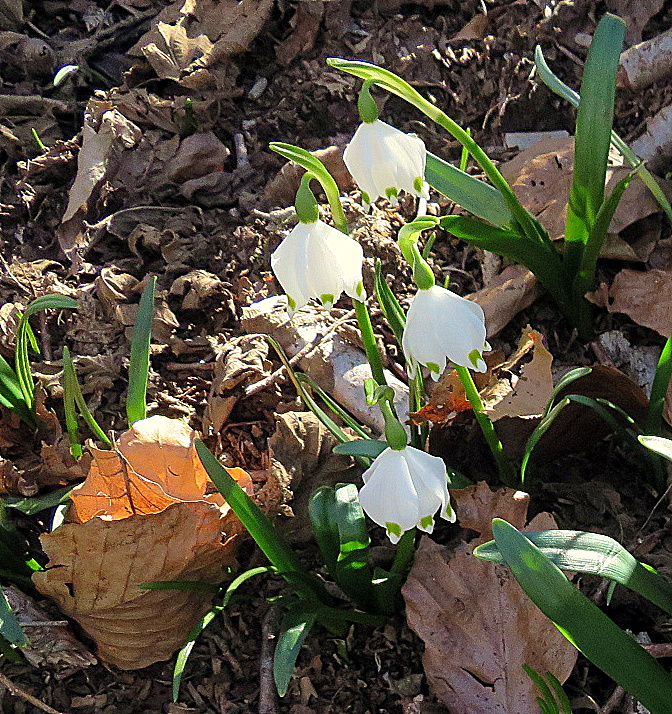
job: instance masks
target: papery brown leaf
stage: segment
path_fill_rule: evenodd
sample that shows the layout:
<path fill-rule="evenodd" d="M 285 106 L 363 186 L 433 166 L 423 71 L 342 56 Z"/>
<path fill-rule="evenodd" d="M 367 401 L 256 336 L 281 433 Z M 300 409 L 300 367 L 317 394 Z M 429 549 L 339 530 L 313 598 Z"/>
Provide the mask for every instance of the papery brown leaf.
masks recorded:
<path fill-rule="evenodd" d="M 594 293 L 587 295 L 592 302 L 606 308 L 609 312 L 624 313 L 638 324 L 656 331 L 665 337 L 672 333 L 672 272 L 655 269 L 646 272 L 624 269 L 617 274 L 610 287 L 603 285 Z"/>
<path fill-rule="evenodd" d="M 510 519 L 516 527 L 523 528 L 529 496 L 505 488 L 493 494 L 485 483 L 453 492 L 457 503 L 458 520 L 464 526 L 487 531 L 478 541 L 462 544 L 452 553 L 425 536 L 421 540 L 411 572 L 402 590 L 409 624 L 424 642 L 423 666 L 433 691 L 453 714 L 537 714 L 541 710 L 536 700 L 538 691 L 523 669 L 524 663 L 541 672 L 551 671 L 562 683 L 570 675 L 576 661 L 577 651 L 526 596 L 507 567 L 477 560 L 472 554 L 475 544 L 488 538 L 489 523 L 494 516 Z M 556 527 L 549 514 L 540 514 L 530 523 L 529 530 Z"/>
<path fill-rule="evenodd" d="M 141 590 L 138 586 L 144 582 L 186 580 L 217 584 L 224 578 L 225 568 L 234 566 L 237 537 L 244 529 L 218 493 L 208 493 L 214 488 L 195 451 L 196 433 L 179 421 L 157 415 L 137 422 L 121 436 L 114 450 L 104 451 L 91 447 L 94 458 L 87 480 L 73 492 L 65 524 L 40 538 L 49 560 L 46 571 L 35 574 L 34 582 L 41 592 L 55 599 L 66 614 L 77 620 L 97 644 L 100 657 L 121 668 L 136 669 L 166 658 L 182 645 L 189 630 L 208 607 L 212 596 L 205 591 Z M 252 484 L 249 475 L 240 469 L 228 469 L 232 477 L 251 494 Z"/>

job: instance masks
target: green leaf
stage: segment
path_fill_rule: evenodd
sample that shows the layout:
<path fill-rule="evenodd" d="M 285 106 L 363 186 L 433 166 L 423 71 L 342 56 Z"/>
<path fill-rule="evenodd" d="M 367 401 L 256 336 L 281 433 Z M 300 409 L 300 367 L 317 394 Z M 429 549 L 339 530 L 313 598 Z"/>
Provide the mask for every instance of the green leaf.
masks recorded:
<path fill-rule="evenodd" d="M 34 384 L 29 359 L 29 347 L 39 354 L 37 342 L 29 323 L 29 318 L 38 312 L 47 309 L 78 309 L 78 303 L 73 299 L 64 295 L 50 294 L 33 300 L 27 307 L 22 315 L 17 329 L 15 351 L 15 369 L 24 402 L 32 412 L 34 404 Z"/>
<path fill-rule="evenodd" d="M 23 646 L 27 645 L 27 640 L 20 624 L 10 605 L 2 588 L 0 586 L 0 634 L 4 637 L 11 643 L 17 646 Z"/>
<path fill-rule="evenodd" d="M 550 90 L 562 97 L 576 108 L 580 102 L 580 95 L 559 79 L 552 71 L 546 62 L 541 47 L 535 46 L 535 63 L 538 75 Z M 672 223 L 672 207 L 663 192 L 653 175 L 643 166 L 639 174 L 641 179 L 654 196 Z M 611 143 L 620 153 L 627 162 L 633 167 L 641 165 L 641 161 L 619 135 L 611 131 Z"/>
<path fill-rule="evenodd" d="M 617 69 L 624 35 L 625 22 L 616 16 L 606 13 L 598 25 L 590 46 L 582 78 L 581 96 L 576 119 L 574 168 L 566 222 L 564 263 L 569 275 L 574 276 L 579 272 L 584 248 L 588 241 L 591 230 L 603 201 L 608 155 L 612 131 Z"/>
<path fill-rule="evenodd" d="M 201 441 L 196 440 L 196 449 L 205 469 L 215 485 L 265 555 L 280 574 L 308 599 L 318 599 L 327 604 L 333 601 L 315 577 L 307 573 L 292 550 L 270 520 L 249 497 Z"/>
<path fill-rule="evenodd" d="M 365 456 L 371 458 L 375 458 L 387 448 L 387 444 L 384 440 L 358 439 L 336 445 L 333 449 L 333 453 L 355 456 Z"/>
<path fill-rule="evenodd" d="M 324 486 L 317 489 L 311 496 L 309 503 L 309 511 L 314 535 L 323 557 L 327 569 L 341 589 L 366 612 L 379 612 L 379 606 L 373 588 L 374 573 L 368 561 L 368 548 L 370 541 L 367 531 L 365 516 L 359 503 L 357 488 L 352 484 L 342 484 L 334 488 Z"/>
<path fill-rule="evenodd" d="M 6 507 L 15 509 L 26 515 L 34 515 L 44 510 L 50 509 L 56 506 L 67 502 L 71 492 L 75 486 L 69 485 L 46 494 L 28 497 L 7 496 L 3 498 Z"/>
<path fill-rule="evenodd" d="M 35 426 L 35 418 L 30 408 L 26 403 L 17 374 L 4 358 L 0 354 L 0 403 L 8 409 L 16 414 L 26 423 L 31 426 Z"/>
<path fill-rule="evenodd" d="M 526 536 L 502 519 L 492 519 L 493 532 L 498 549 L 524 591 L 537 606 L 586 657 L 631 694 L 654 714 L 672 714 L 672 678 L 659 663 L 575 587 L 563 574 Z"/>
<path fill-rule="evenodd" d="M 465 216 L 450 215 L 441 218 L 440 225 L 446 230 L 470 244 L 508 258 L 527 267 L 549 291 L 565 310 L 570 304 L 569 289 L 571 284 L 560 258 L 550 240 L 535 240 L 517 231 L 491 226 L 478 219 Z"/>
<path fill-rule="evenodd" d="M 532 543 L 552 562 L 560 569 L 604 577 L 633 590 L 672 615 L 672 584 L 664 578 L 638 562 L 622 545 L 608 536 L 584 531 L 556 530 L 523 533 L 525 537 Z M 473 553 L 477 558 L 494 562 L 505 562 L 495 542 L 490 541 L 475 548 Z"/>
<path fill-rule="evenodd" d="M 399 302 L 382 275 L 382 264 L 380 260 L 376 258 L 374 280 L 374 289 L 376 297 L 382 312 L 391 328 L 400 347 L 406 319 L 405 314 Z"/>
<path fill-rule="evenodd" d="M 139 303 L 132 337 L 129 370 L 129 381 L 126 406 L 128 425 L 132 426 L 133 422 L 146 418 L 146 395 L 148 382 L 150 345 L 152 324 L 154 315 L 154 300 L 156 281 L 156 276 L 151 276 L 144 289 Z"/>
<path fill-rule="evenodd" d="M 514 221 L 513 215 L 502 195 L 497 189 L 465 172 L 428 151 L 425 174 L 426 181 L 435 189 L 474 215 L 495 226 L 502 228 L 512 225 Z"/>
<path fill-rule="evenodd" d="M 178 653 L 173 673 L 172 694 L 174 703 L 178 701 L 181 681 L 187 661 L 197 639 L 215 617 L 227 607 L 236 591 L 243 583 L 257 575 L 270 572 L 277 572 L 273 566 L 264 566 L 247 570 L 238 576 L 230 583 L 225 592 L 221 603 L 217 605 L 204 614 L 200 621 L 194 626 L 187 637 L 187 641 Z"/>
<path fill-rule="evenodd" d="M 281 631 L 275 651 L 274 658 L 274 678 L 278 693 L 281 697 L 285 695 L 294 670 L 296 660 L 304 641 L 316 620 L 317 615 L 315 609 L 308 609 L 301 603 L 286 613 L 281 624 Z"/>

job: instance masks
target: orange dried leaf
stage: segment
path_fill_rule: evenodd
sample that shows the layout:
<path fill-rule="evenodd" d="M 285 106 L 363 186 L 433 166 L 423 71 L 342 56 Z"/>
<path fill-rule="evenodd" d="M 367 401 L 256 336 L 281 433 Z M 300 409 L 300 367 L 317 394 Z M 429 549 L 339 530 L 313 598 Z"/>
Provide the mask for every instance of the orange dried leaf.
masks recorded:
<path fill-rule="evenodd" d="M 136 669 L 167 658 L 184 643 L 187 633 L 210 604 L 211 596 L 203 591 L 142 590 L 137 586 L 146 582 L 184 580 L 218 584 L 224 579 L 225 568 L 235 566 L 235 548 L 242 526 L 218 493 L 208 493 L 214 489 L 195 451 L 196 434 L 182 422 L 158 416 L 139 421 L 120 437 L 116 450 L 104 451 L 92 448 L 94 459 L 87 480 L 74 492 L 66 523 L 40 539 L 49 560 L 46 572 L 35 573 L 35 583 L 40 592 L 55 599 L 66 614 L 76 619 L 96 642 L 100 657 L 123 669 Z M 240 468 L 228 471 L 248 493 L 252 491 L 251 477 Z"/>

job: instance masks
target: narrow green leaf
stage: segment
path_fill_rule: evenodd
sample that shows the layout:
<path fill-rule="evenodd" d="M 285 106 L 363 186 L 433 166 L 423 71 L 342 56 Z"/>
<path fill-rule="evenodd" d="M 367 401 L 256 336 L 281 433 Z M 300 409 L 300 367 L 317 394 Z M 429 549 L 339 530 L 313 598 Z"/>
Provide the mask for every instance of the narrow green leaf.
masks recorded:
<path fill-rule="evenodd" d="M 645 424 L 644 431 L 650 435 L 660 435 L 662 424 L 662 416 L 664 404 L 670 381 L 672 378 L 672 334 L 666 342 L 659 358 L 652 386 L 647 417 Z"/>
<path fill-rule="evenodd" d="M 558 530 L 547 530 L 523 534 L 550 560 L 562 570 L 594 575 L 607 578 L 636 592 L 649 600 L 672 615 L 672 584 L 664 578 L 638 562 L 620 543 L 605 535 L 582 531 Z M 494 562 L 505 562 L 495 542 L 490 541 L 475 548 L 474 554 L 477 558 Z"/>
<path fill-rule="evenodd" d="M 546 62 L 541 47 L 535 46 L 535 64 L 539 76 L 549 89 L 563 98 L 576 108 L 580 105 L 580 95 L 559 79 L 552 71 Z M 655 178 L 645 166 L 640 169 L 639 176 L 654 196 L 672 223 L 672 207 Z M 620 153 L 627 162 L 633 167 L 640 165 L 641 161 L 619 135 L 611 131 L 611 143 Z"/>
<path fill-rule="evenodd" d="M 355 456 L 365 456 L 371 458 L 375 458 L 387 448 L 387 443 L 381 440 L 363 439 L 354 440 L 336 445 L 333 449 L 333 453 Z"/>
<path fill-rule="evenodd" d="M 566 221 L 564 262 L 568 274 L 573 277 L 577 275 L 581 266 L 583 251 L 589 239 L 590 232 L 603 201 L 608 155 L 612 131 L 617 69 L 624 35 L 624 22 L 616 16 L 607 13 L 602 18 L 594 34 L 589 50 L 582 78 L 581 96 L 576 119 L 574 168 Z"/>
<path fill-rule="evenodd" d="M 0 634 L 4 637 L 11 643 L 18 646 L 25 646 L 27 642 L 24 632 L 10 605 L 4 592 L 0 586 Z"/>
<path fill-rule="evenodd" d="M 445 196 L 476 216 L 497 227 L 504 228 L 513 224 L 514 217 L 502 195 L 497 189 L 467 173 L 428 151 L 425 174 L 425 178 L 430 185 Z"/>
<path fill-rule="evenodd" d="M 332 601 L 317 579 L 307 573 L 292 550 L 270 520 L 250 498 L 211 453 L 199 439 L 196 443 L 196 449 L 205 469 L 215 485 L 265 555 L 282 576 L 307 598 L 317 598 L 328 604 Z"/>
<path fill-rule="evenodd" d="M 520 476 L 521 484 L 525 483 L 525 479 L 529 462 L 537 445 L 560 413 L 571 401 L 566 397 L 558 402 L 548 413 L 544 414 L 528 439 L 526 443 L 520 469 Z"/>
<path fill-rule="evenodd" d="M 557 382 L 552 391 L 551 396 L 546 406 L 543 414 L 545 416 L 550 412 L 554 405 L 555 401 L 561 392 L 570 384 L 580 378 L 588 375 L 592 372 L 592 368 L 588 367 L 578 367 L 567 372 Z"/>
<path fill-rule="evenodd" d="M 146 398 L 149 370 L 149 356 L 152 324 L 154 315 L 154 300 L 156 281 L 156 276 L 151 276 L 144 289 L 139 303 L 132 337 L 129 370 L 129 379 L 126 408 L 128 423 L 130 427 L 134 422 L 146 418 Z"/>
<path fill-rule="evenodd" d="M 63 400 L 65 419 L 71 454 L 75 459 L 79 459 L 83 454 L 82 441 L 80 436 L 75 408 L 75 392 L 79 387 L 75 370 L 68 347 L 64 345 L 63 350 Z"/>
<path fill-rule="evenodd" d="M 450 215 L 441 218 L 440 225 L 454 235 L 470 244 L 503 256 L 523 265 L 532 271 L 542 285 L 547 288 L 563 309 L 568 310 L 571 305 L 569 288 L 571 284 L 559 255 L 550 240 L 534 240 L 519 232 L 495 227 L 473 218 L 465 216 Z"/>
<path fill-rule="evenodd" d="M 219 613 L 227 607 L 234 593 L 244 582 L 257 575 L 269 572 L 276 572 L 274 566 L 264 566 L 248 570 L 238 576 L 230 583 L 225 592 L 222 602 L 204 614 L 200 621 L 194 626 L 187 637 L 187 641 L 178 653 L 173 673 L 172 694 L 174 703 L 178 701 L 180 686 L 186 664 L 195 643 L 199 636 Z"/>
<path fill-rule="evenodd" d="M 312 609 L 306 609 L 304 605 L 299 605 L 286 613 L 281 625 L 281 633 L 276 646 L 274 657 L 274 679 L 278 693 L 282 697 L 286 694 L 294 669 L 296 661 L 302 645 L 316 620 L 316 612 Z"/>
<path fill-rule="evenodd" d="M 577 589 L 549 559 L 521 533 L 502 519 L 493 519 L 493 532 L 498 548 L 524 591 L 539 608 L 586 657 L 623 687 L 654 714 L 672 714 L 672 678 L 658 662 Z"/>
<path fill-rule="evenodd" d="M 82 393 L 77 377 L 76 371 L 70 355 L 69 349 L 64 345 L 63 352 L 64 392 L 64 401 L 72 399 L 76 405 L 82 417 L 94 435 L 100 440 L 108 446 L 112 446 L 111 440 L 100 426 L 90 411 Z M 66 418 L 68 408 L 66 406 Z"/>
<path fill-rule="evenodd" d="M 0 354 L 0 403 L 8 409 L 16 414 L 26 423 L 31 426 L 35 426 L 35 419 L 31 410 L 25 401 L 18 377 L 14 370 Z"/>
<path fill-rule="evenodd" d="M 559 705 L 559 714 L 572 714 L 571 703 L 560 682 L 556 676 L 552 672 L 547 672 L 546 677 L 550 685 L 554 692 Z"/>
<path fill-rule="evenodd" d="M 548 711 L 553 711 L 553 707 L 550 705 L 555 705 L 555 699 L 549 687 L 541 674 L 525 663 L 522 668 L 535 685 L 539 691 L 541 696 L 540 698 L 543 703 Z"/>
<path fill-rule="evenodd" d="M 375 263 L 374 284 L 374 289 L 376 297 L 382 312 L 391 328 L 400 347 L 406 319 L 405 314 L 399 302 L 382 275 L 382 263 L 378 258 Z"/>
<path fill-rule="evenodd" d="M 34 515 L 44 510 L 50 509 L 56 506 L 67 502 L 70 494 L 75 486 L 69 485 L 46 494 L 29 497 L 25 497 L 7 496 L 3 498 L 6 507 L 15 509 L 26 515 Z"/>

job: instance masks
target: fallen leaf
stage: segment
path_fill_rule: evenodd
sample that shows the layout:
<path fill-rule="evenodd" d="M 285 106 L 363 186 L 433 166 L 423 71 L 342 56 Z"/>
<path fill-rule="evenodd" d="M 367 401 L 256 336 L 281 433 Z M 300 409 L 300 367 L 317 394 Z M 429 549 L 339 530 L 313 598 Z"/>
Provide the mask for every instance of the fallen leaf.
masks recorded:
<path fill-rule="evenodd" d="M 264 336 L 252 334 L 239 336 L 228 341 L 217 352 L 212 383 L 208 397 L 203 418 L 203 430 L 206 435 L 219 434 L 228 419 L 233 408 L 239 399 L 244 396 L 242 387 L 260 380 L 270 374 L 271 363 L 268 359 L 268 342 Z"/>
<path fill-rule="evenodd" d="M 324 13 L 324 3 L 299 2 L 296 8 L 296 13 L 292 19 L 293 29 L 292 33 L 276 47 L 275 54 L 280 65 L 287 67 L 298 57 L 313 49 L 316 41 Z"/>
<path fill-rule="evenodd" d="M 493 337 L 503 329 L 518 313 L 532 304 L 538 296 L 539 291 L 534 274 L 522 265 L 510 265 L 492 280 L 488 286 L 470 295 L 469 299 L 480 305 L 484 311 L 488 338 Z"/>
<path fill-rule="evenodd" d="M 424 642 L 423 666 L 430 686 L 439 699 L 455 714 L 538 714 L 540 709 L 536 699 L 538 691 L 523 669 L 525 663 L 540 672 L 551 671 L 562 683 L 568 678 L 576 663 L 577 651 L 526 596 L 507 567 L 478 560 L 471 555 L 475 545 L 490 538 L 489 525 L 493 517 L 504 517 L 519 529 L 535 530 L 556 527 L 550 514 L 539 514 L 524 528 L 529 495 L 503 488 L 493 494 L 484 482 L 479 485 L 453 492 L 459 521 L 465 527 L 485 530 L 480 539 L 459 545 L 454 552 L 424 536 L 419 545 L 412 570 L 402 590 L 409 625 Z"/>
<path fill-rule="evenodd" d="M 524 206 L 538 217 L 549 233 L 551 239 L 556 240 L 564 236 L 566 214 L 574 160 L 574 139 L 550 137 L 537 142 L 511 160 L 501 165 L 500 170 Z M 613 233 L 618 233 L 631 224 L 661 210 L 648 188 L 636 177 L 627 188 L 614 214 L 609 229 Z M 605 195 L 609 194 L 617 182 L 628 173 L 629 167 L 608 167 Z"/>
<path fill-rule="evenodd" d="M 172 25 L 159 21 L 157 27 L 160 40 L 155 42 L 151 42 L 141 48 L 143 53 L 159 78 L 179 81 L 183 73 L 188 74 L 193 68 L 194 62 L 202 57 L 212 50 L 213 45 L 206 35 L 202 34 L 192 38 L 188 37 L 186 28 L 180 24 Z"/>
<path fill-rule="evenodd" d="M 625 269 L 617 274 L 609 288 L 604 284 L 596 291 L 587 295 L 591 301 L 613 313 L 624 313 L 639 325 L 653 329 L 666 338 L 672 333 L 672 272 L 655 269 L 644 272 Z"/>
<path fill-rule="evenodd" d="M 78 621 L 96 643 L 99 657 L 123 669 L 137 669 L 167 658 L 184 643 L 187 633 L 209 606 L 212 595 L 202 591 L 143 590 L 138 587 L 141 583 L 170 580 L 185 580 L 217 584 L 224 579 L 225 568 L 235 566 L 235 549 L 242 526 L 215 490 L 195 451 L 196 434 L 181 422 L 157 415 L 137 422 L 121 436 L 115 449 L 108 451 L 91 448 L 94 458 L 87 480 L 73 492 L 65 523 L 40 538 L 49 560 L 46 571 L 33 575 L 38 591 L 55 599 L 65 614 Z M 251 493 L 252 485 L 249 475 L 240 469 L 228 470 L 244 489 Z"/>

